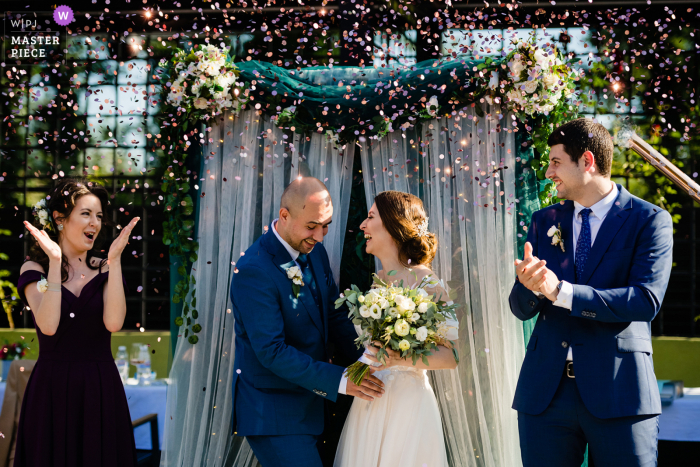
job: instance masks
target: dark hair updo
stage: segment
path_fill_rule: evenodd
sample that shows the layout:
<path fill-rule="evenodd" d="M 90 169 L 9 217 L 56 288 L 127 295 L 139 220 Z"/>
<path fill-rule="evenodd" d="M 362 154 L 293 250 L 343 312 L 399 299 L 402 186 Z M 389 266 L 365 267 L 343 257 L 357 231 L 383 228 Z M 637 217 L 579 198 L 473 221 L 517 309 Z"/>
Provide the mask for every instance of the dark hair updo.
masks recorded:
<path fill-rule="evenodd" d="M 53 215 L 54 211 L 58 212 L 58 219 L 67 219 L 75 207 L 78 200 L 85 195 L 94 195 L 100 200 L 103 214 L 101 229 L 93 244 L 93 248 L 87 252 L 86 263 L 89 269 L 98 269 L 102 264 L 93 267 L 91 259 L 97 256 L 108 235 L 107 230 L 114 225 L 111 221 L 109 194 L 102 185 L 82 179 L 66 178 L 57 183 L 46 198 L 46 208 L 48 212 L 48 221 L 51 227 L 45 231 L 54 242 L 59 243 L 59 234 L 56 222 Z M 48 273 L 50 259 L 35 240 L 30 250 L 30 259 L 41 265 L 46 273 Z M 70 266 L 63 254 L 61 272 L 61 282 L 68 280 Z M 39 229 L 44 228 L 35 218 L 33 224 Z"/>
<path fill-rule="evenodd" d="M 403 265 L 408 267 L 419 264 L 430 265 L 435 256 L 438 243 L 435 234 L 428 232 L 421 236 L 419 227 L 427 218 L 422 201 L 417 197 L 411 194 L 397 191 L 385 191 L 378 194 L 375 198 L 375 203 L 380 217 L 384 226 L 396 243 L 399 249 L 399 260 Z"/>

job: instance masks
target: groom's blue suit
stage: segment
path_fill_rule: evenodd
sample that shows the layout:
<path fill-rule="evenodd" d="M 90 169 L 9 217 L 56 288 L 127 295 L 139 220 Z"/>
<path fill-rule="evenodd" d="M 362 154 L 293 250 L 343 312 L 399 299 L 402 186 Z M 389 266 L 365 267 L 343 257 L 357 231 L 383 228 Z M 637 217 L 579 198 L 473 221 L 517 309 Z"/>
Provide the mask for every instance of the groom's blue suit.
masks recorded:
<path fill-rule="evenodd" d="M 586 442 L 595 466 L 656 465 L 657 414 L 661 412 L 660 397 L 653 367 L 650 323 L 659 311 L 667 286 L 672 265 L 672 221 L 667 211 L 633 196 L 618 184 L 619 195 L 604 220 L 593 243 L 581 277 L 576 280 L 575 273 L 572 225 L 574 205 L 571 200 L 534 212 L 528 233 L 534 256 L 547 262 L 547 266 L 559 279 L 574 284 L 571 310 L 554 306 L 552 301 L 538 297 L 516 280 L 510 296 L 510 307 L 516 318 L 527 320 L 540 313 L 528 345 L 513 403 L 518 413 L 524 465 L 580 466 Z M 552 244 L 547 232 L 553 226 L 560 226 L 566 251 Z M 564 374 L 569 345 L 572 349 L 575 378 L 569 378 Z M 640 455 L 635 461 L 627 450 L 642 449 L 644 443 L 653 443 L 648 455 Z M 525 459 L 541 459 L 533 464 Z"/>
<path fill-rule="evenodd" d="M 273 465 L 318 465 L 318 458 L 306 459 L 315 448 L 315 437 L 322 433 L 324 426 L 324 399 L 336 401 L 344 368 L 329 363 L 327 344 L 330 337 L 340 351 L 355 360 L 363 353 L 354 344 L 356 333 L 345 308 L 335 309 L 334 302 L 339 296 L 324 246 L 318 242 L 308 257 L 317 287 L 317 302 L 307 284 L 302 285 L 298 298 L 294 296 L 291 279 L 287 276 L 286 269 L 295 265 L 289 253 L 276 237 L 271 227 L 241 257 L 231 283 L 231 297 L 235 322 L 235 357 L 233 377 L 233 428 L 239 436 L 246 436 L 263 467 Z"/>

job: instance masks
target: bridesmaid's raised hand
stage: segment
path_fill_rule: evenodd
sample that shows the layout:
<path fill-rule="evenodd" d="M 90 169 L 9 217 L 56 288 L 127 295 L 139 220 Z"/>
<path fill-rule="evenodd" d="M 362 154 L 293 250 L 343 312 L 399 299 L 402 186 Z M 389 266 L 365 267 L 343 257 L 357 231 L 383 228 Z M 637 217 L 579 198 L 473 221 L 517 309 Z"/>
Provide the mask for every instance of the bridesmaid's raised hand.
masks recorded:
<path fill-rule="evenodd" d="M 60 246 L 50 238 L 45 230 L 39 230 L 28 221 L 24 221 L 24 225 L 30 233 L 37 241 L 40 247 L 47 255 L 51 261 L 62 261 L 62 252 Z"/>
<path fill-rule="evenodd" d="M 119 235 L 113 242 L 109 250 L 108 255 L 108 261 L 116 261 L 120 259 L 122 253 L 128 242 L 129 236 L 133 229 L 140 219 L 139 217 L 134 217 L 126 227 L 124 227 Z"/>

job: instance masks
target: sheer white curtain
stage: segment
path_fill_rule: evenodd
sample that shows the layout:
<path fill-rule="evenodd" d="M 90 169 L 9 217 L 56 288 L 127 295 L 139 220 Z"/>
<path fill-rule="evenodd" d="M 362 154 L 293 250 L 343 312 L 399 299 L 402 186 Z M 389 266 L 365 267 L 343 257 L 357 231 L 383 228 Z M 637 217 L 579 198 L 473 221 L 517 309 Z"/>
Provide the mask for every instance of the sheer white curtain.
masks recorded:
<path fill-rule="evenodd" d="M 178 339 L 170 375 L 161 466 L 225 466 L 247 467 L 256 465 L 257 461 L 243 438 L 229 436 L 232 409 L 231 380 L 235 349 L 229 289 L 236 263 L 241 255 L 269 225 L 278 213 L 280 195 L 291 179 L 301 173 L 325 179 L 334 203 L 334 217 L 325 242 L 337 279 L 350 195 L 349 189 L 354 149 L 349 149 L 342 155 L 319 135 L 310 135 L 309 139 L 280 130 L 267 119 L 249 110 L 232 119 L 229 114 L 212 126 L 211 141 L 202 149 L 205 157 L 199 182 L 201 194 L 198 223 L 200 248 L 198 260 L 191 269 L 195 278 L 198 319 L 203 328 L 194 347 L 183 338 Z"/>
<path fill-rule="evenodd" d="M 516 412 L 510 408 L 524 352 L 522 325 L 510 313 L 507 298 L 514 279 L 515 231 L 514 135 L 498 125 L 503 117 L 498 108 L 484 106 L 485 118 L 477 117 L 473 109 L 451 118 L 424 122 L 416 133 L 393 132 L 377 143 L 363 145 L 361 153 L 368 209 L 376 194 L 387 189 L 407 191 L 422 198 L 429 217 L 429 229 L 437 235 L 439 243 L 438 252 L 432 266 L 435 273 L 446 281 L 453 301 L 464 305 L 458 311 L 460 326 L 457 346 L 460 356 L 458 369 L 429 372 L 441 410 L 450 465 L 457 467 L 496 467 L 521 465 Z"/>

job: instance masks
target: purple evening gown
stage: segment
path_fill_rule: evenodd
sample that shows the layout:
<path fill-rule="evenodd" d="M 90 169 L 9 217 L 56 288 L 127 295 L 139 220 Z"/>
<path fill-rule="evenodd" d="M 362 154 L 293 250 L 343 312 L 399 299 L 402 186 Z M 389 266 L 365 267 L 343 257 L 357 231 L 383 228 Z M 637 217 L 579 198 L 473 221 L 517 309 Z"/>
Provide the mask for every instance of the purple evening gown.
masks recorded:
<path fill-rule="evenodd" d="M 108 277 L 108 272 L 100 272 L 82 288 L 79 298 L 62 286 L 61 299 L 61 317 L 57 332 L 52 336 L 45 335 L 36 327 L 40 348 L 39 357 L 26 387 L 19 420 L 14 467 L 128 467 L 137 465 L 135 445 L 130 415 L 124 389 L 112 355 L 110 346 L 111 334 L 103 324 L 103 286 Z M 26 305 L 25 286 L 35 287 L 43 275 L 36 271 L 25 271 L 19 278 L 18 289 L 22 300 Z"/>

